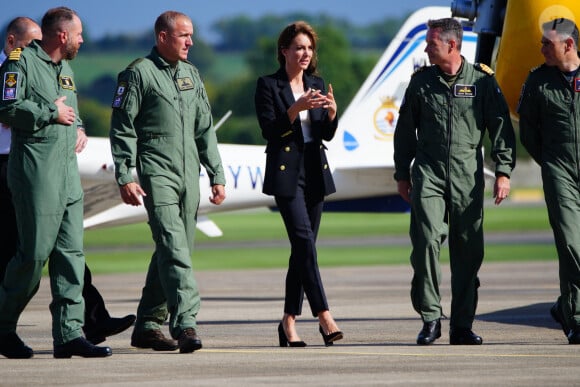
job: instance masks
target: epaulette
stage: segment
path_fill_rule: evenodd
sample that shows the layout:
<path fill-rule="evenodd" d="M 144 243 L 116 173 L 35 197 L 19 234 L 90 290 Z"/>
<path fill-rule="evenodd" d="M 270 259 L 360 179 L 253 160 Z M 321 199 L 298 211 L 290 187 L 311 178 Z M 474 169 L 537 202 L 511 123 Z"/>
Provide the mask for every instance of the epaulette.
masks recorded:
<path fill-rule="evenodd" d="M 536 66 L 530 70 L 530 73 L 534 72 L 538 70 L 544 66 L 546 64 L 543 64 Z"/>
<path fill-rule="evenodd" d="M 489 75 L 494 75 L 494 72 L 490 67 L 483 63 L 475 63 L 475 68 Z"/>
<path fill-rule="evenodd" d="M 13 50 L 9 53 L 8 60 L 16 61 L 20 60 L 21 54 L 22 54 L 22 50 L 21 48 L 17 48 Z"/>
<path fill-rule="evenodd" d="M 136 59 L 127 66 L 127 69 L 131 69 L 132 68 L 144 59 L 145 58 L 138 58 Z"/>

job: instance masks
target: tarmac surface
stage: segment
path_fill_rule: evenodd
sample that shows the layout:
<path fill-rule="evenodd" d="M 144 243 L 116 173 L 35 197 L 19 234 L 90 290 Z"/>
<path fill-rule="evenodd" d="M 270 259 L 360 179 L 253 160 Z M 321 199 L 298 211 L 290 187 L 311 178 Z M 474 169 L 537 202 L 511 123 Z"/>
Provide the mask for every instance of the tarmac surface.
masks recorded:
<path fill-rule="evenodd" d="M 306 348 L 278 348 L 276 328 L 282 314 L 284 270 L 202 271 L 196 273 L 202 297 L 198 331 L 203 341 L 203 349 L 190 354 L 137 349 L 130 346 L 131 329 L 107 339 L 105 343 L 113 349 L 113 357 L 101 359 L 54 359 L 52 355 L 51 320 L 49 311 L 50 291 L 47 278 L 43 278 L 40 289 L 22 315 L 18 329 L 19 336 L 36 351 L 33 359 L 19 360 L 0 358 L 0 386 L 40 385 L 47 386 L 79 385 L 162 386 L 166 385 L 235 386 L 272 385 L 368 386 L 373 385 L 502 385 L 537 386 L 580 385 L 580 346 L 569 345 L 561 329 L 551 320 L 549 309 L 559 293 L 557 261 L 520 263 L 484 263 L 480 275 L 479 307 L 473 330 L 484 338 L 483 346 L 449 346 L 448 320 L 443 321 L 442 337 L 429 347 L 415 345 L 416 336 L 422 324 L 410 304 L 409 291 L 412 270 L 408 265 L 336 268 L 321 269 L 332 311 L 346 337 L 331 347 L 324 347 L 316 322 L 311 316 L 307 300 L 297 328 L 301 338 L 309 344 Z M 132 274 L 96 275 L 93 281 L 102 293 L 112 315 L 118 317 L 135 312 L 146 273 Z M 443 299 L 444 312 L 449 313 L 449 269 L 444 266 Z"/>

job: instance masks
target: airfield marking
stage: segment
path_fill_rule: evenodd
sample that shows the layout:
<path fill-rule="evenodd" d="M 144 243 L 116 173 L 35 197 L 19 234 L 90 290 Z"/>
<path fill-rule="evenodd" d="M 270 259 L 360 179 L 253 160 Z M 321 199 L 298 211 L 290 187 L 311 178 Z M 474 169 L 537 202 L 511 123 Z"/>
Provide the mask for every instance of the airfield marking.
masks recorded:
<path fill-rule="evenodd" d="M 580 354 L 570 354 L 568 355 L 562 354 L 491 354 L 459 353 L 455 354 L 443 353 L 410 353 L 388 352 L 355 352 L 351 351 L 331 352 L 325 349 L 303 349 L 303 351 L 308 351 L 308 353 L 318 353 L 338 356 L 342 355 L 359 356 L 390 356 L 413 357 L 473 357 L 494 358 L 494 357 L 507 358 L 580 358 Z M 280 349 L 264 350 L 227 349 L 203 349 L 199 352 L 222 353 L 238 353 L 261 354 L 283 353 Z M 285 353 L 297 354 L 299 351 L 292 350 Z"/>

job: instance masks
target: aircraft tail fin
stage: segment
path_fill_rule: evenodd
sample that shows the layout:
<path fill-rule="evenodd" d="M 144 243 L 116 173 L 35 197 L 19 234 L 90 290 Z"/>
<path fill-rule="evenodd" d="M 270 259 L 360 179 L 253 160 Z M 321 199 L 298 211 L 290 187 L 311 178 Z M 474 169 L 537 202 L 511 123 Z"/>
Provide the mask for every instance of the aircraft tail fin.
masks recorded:
<path fill-rule="evenodd" d="M 429 64 L 428 58 L 424 51 L 428 20 L 451 17 L 450 7 L 427 7 L 418 10 L 409 17 L 386 49 L 353 99 L 339 119 L 339 126 L 334 140 L 328 144 L 328 153 L 337 190 L 329 199 L 338 202 L 348 199 L 365 198 L 377 198 L 392 211 L 399 211 L 403 208 L 408 208 L 397 193 L 397 183 L 394 179 L 393 137 L 399 113 L 399 108 L 412 74 L 418 68 Z M 474 33 L 465 30 L 462 47 L 462 54 L 471 63 L 474 59 L 477 39 Z M 358 208 L 382 211 L 375 200 L 355 204 L 349 203 L 344 208 Z"/>
<path fill-rule="evenodd" d="M 409 17 L 386 49 L 353 99 L 339 119 L 339 126 L 334 140 L 328 145 L 331 156 L 335 164 L 333 167 L 339 170 L 357 169 L 367 167 L 393 167 L 393 136 L 398 116 L 398 110 L 411 76 L 417 68 L 429 64 L 427 56 L 424 51 L 428 20 L 452 16 L 450 7 L 426 7 L 418 10 Z M 471 62 L 475 56 L 476 34 L 465 31 L 461 53 Z"/>

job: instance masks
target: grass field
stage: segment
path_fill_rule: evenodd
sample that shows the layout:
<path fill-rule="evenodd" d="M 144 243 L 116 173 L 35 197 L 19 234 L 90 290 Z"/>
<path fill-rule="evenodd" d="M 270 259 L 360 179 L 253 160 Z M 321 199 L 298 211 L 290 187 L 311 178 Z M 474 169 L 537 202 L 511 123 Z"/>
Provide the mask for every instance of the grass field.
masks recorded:
<path fill-rule="evenodd" d="M 196 248 L 192 262 L 196 270 L 213 269 L 274 268 L 287 267 L 289 247 L 283 225 L 277 213 L 263 211 L 216 214 L 211 217 L 225 233 L 221 238 L 209 238 L 198 232 L 196 236 Z M 319 262 L 322 267 L 354 265 L 383 265 L 408 263 L 410 244 L 402 243 L 391 245 L 375 242 L 382 237 L 395 236 L 404 237 L 408 234 L 409 214 L 396 214 L 324 213 L 319 239 Z M 146 271 L 153 248 L 149 228 L 145 223 L 106 229 L 88 230 L 85 234 L 85 245 L 88 264 L 95 273 Z M 524 233 L 528 231 L 550 231 L 545 208 L 541 206 L 519 207 L 486 207 L 485 220 L 485 233 Z M 529 243 L 524 245 L 510 244 L 487 244 L 486 249 L 486 261 L 538 260 L 555 259 L 555 249 L 552 244 L 540 243 Z M 442 259 L 445 263 L 448 259 L 447 248 L 443 248 Z M 350 241 L 346 244 L 328 243 L 345 240 Z"/>
<path fill-rule="evenodd" d="M 79 88 L 87 87 L 96 79 L 108 74 L 110 76 L 116 80 L 117 74 L 129 65 L 133 61 L 137 58 L 147 55 L 149 52 L 121 52 L 117 53 L 108 53 L 105 55 L 101 53 L 83 53 L 77 56 L 74 60 L 70 62 L 72 68 L 75 74 L 75 82 Z"/>
<path fill-rule="evenodd" d="M 124 69 L 137 58 L 147 56 L 150 51 L 128 51 L 130 52 L 106 53 L 92 52 L 82 53 L 77 56 L 75 60 L 70 62 L 75 74 L 75 80 L 78 87 L 82 88 L 87 87 L 96 79 L 106 75 L 110 76 L 116 80 L 118 73 Z M 204 80 L 210 80 L 216 83 L 222 83 L 243 75 L 248 71 L 243 53 L 226 53 L 216 54 L 216 60 L 214 65 L 207 71 L 202 74 Z"/>
<path fill-rule="evenodd" d="M 109 75 L 116 80 L 118 73 L 124 69 L 137 58 L 147 56 L 150 50 L 138 51 L 108 52 L 83 52 L 82 48 L 80 53 L 74 60 L 70 62 L 75 74 L 75 81 L 78 87 L 82 88 L 87 87 L 96 79 L 105 75 Z M 210 68 L 204 70 L 201 75 L 205 82 L 208 81 L 215 84 L 224 84 L 235 79 L 246 76 L 250 69 L 246 61 L 246 52 L 216 52 L 215 61 Z M 383 51 L 374 49 L 372 50 L 357 50 L 356 55 L 360 57 L 368 57 L 372 61 L 377 61 Z"/>

